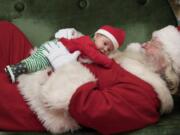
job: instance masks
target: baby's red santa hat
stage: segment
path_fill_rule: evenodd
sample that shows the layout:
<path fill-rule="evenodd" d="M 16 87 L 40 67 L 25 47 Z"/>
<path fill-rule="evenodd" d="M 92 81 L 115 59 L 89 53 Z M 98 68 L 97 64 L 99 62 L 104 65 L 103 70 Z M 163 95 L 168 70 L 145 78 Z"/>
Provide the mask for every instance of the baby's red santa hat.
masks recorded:
<path fill-rule="evenodd" d="M 153 31 L 152 37 L 156 37 L 163 45 L 163 49 L 165 50 L 171 59 L 172 61 L 172 65 L 176 73 L 180 74 L 180 59 L 179 61 L 180 55 L 180 33 L 178 27 L 177 27 L 170 25 L 168 26 L 163 28 L 154 32 Z"/>
<path fill-rule="evenodd" d="M 112 42 L 114 46 L 114 50 L 115 50 L 120 47 L 123 43 L 125 39 L 125 31 L 123 29 L 114 27 L 107 25 L 105 25 L 101 27 L 94 33 L 96 34 L 98 33 L 103 35 L 109 38 Z"/>

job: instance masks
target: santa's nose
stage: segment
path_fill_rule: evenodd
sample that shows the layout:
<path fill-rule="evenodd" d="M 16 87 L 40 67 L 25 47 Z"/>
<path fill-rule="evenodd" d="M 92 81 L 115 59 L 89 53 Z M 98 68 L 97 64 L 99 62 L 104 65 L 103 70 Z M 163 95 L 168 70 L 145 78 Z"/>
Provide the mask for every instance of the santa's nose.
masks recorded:
<path fill-rule="evenodd" d="M 146 49 L 149 48 L 149 44 L 150 46 L 149 42 L 146 42 L 142 44 L 142 48 Z"/>
<path fill-rule="evenodd" d="M 142 46 L 142 48 L 146 48 L 147 44 L 146 46 L 146 43 L 143 43 Z"/>

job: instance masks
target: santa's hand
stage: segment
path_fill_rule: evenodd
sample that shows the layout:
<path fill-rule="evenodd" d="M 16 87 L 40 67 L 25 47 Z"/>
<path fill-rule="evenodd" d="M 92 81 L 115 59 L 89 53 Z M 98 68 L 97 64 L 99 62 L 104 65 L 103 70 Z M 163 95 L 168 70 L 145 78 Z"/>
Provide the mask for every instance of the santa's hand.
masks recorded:
<path fill-rule="evenodd" d="M 71 54 L 72 53 L 68 54 L 58 57 L 51 62 L 53 63 L 51 63 L 54 69 L 56 69 L 67 63 L 71 62 L 76 61 L 79 55 L 80 55 L 80 51 L 75 51 L 75 52 Z"/>
<path fill-rule="evenodd" d="M 75 52 L 71 54 L 72 53 L 67 53 L 63 55 L 57 51 L 53 51 L 47 52 L 49 51 L 43 51 L 43 53 L 48 59 L 54 69 L 55 70 L 65 64 L 69 62 L 71 62 L 75 60 L 77 60 L 77 59 L 80 54 L 80 53 L 79 51 L 75 51 Z"/>
<path fill-rule="evenodd" d="M 76 30 L 77 29 L 71 28 L 64 28 L 66 29 L 61 29 L 57 32 L 55 34 L 55 38 L 59 38 L 57 39 L 63 38 L 72 39 L 77 38 L 83 35 L 83 34 Z"/>
<path fill-rule="evenodd" d="M 60 42 L 57 43 L 56 41 L 49 41 L 45 43 L 44 42 L 44 46 L 45 50 L 43 50 L 43 54 L 47 57 L 50 62 L 50 63 L 54 65 L 53 63 L 57 61 L 54 61 L 59 57 L 63 55 L 70 54 L 69 52 L 64 45 Z"/>
<path fill-rule="evenodd" d="M 47 57 L 49 58 L 47 59 L 55 59 L 53 58 L 61 55 L 69 54 L 69 52 L 64 45 L 60 42 L 58 42 L 54 40 L 55 41 L 49 41 L 44 43 L 43 45 L 45 49 L 43 52 L 43 54 Z"/>
<path fill-rule="evenodd" d="M 69 54 L 69 52 L 63 44 L 59 41 L 53 40 L 54 41 L 49 41 L 44 44 L 45 49 L 50 53 L 54 52 L 53 53 L 54 55 L 58 55 L 56 54 L 62 55 Z"/>

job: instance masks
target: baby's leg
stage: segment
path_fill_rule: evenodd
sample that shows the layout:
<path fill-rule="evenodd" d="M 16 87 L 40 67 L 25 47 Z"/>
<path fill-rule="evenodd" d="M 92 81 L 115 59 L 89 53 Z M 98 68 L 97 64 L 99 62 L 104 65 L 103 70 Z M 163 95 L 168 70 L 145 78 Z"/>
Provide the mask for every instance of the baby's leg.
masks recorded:
<path fill-rule="evenodd" d="M 40 48 L 39 48 L 30 56 L 23 60 L 19 63 L 14 65 L 8 65 L 5 70 L 8 74 L 10 78 L 13 83 L 15 82 L 18 76 L 22 74 L 35 72 L 46 68 L 49 66 L 50 66 L 50 64 L 48 60 L 45 55 L 41 52 L 45 49 L 43 45 L 41 45 Z"/>
<path fill-rule="evenodd" d="M 25 63 L 25 64 L 27 68 L 28 73 L 30 73 L 45 69 L 46 68 L 49 66 L 50 66 L 49 60 L 47 58 L 43 53 L 43 50 L 45 50 L 44 44 L 40 46 L 41 47 L 37 49 L 32 55 L 25 59 L 21 61 L 21 63 Z"/>

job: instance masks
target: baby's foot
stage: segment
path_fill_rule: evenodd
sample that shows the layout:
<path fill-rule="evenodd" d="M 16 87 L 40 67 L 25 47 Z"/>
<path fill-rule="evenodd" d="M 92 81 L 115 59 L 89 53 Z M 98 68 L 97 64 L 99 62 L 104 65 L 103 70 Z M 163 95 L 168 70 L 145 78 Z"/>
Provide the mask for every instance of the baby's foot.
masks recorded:
<path fill-rule="evenodd" d="M 27 73 L 27 68 L 25 64 L 23 63 L 18 63 L 20 64 L 12 65 L 7 65 L 5 69 L 5 71 L 8 75 L 10 78 L 12 83 L 15 83 L 18 76 L 24 73 Z"/>
<path fill-rule="evenodd" d="M 14 68 L 13 65 L 7 65 L 5 69 L 5 71 L 8 75 L 9 76 L 12 83 L 15 83 L 16 79 L 15 78 L 15 74 L 13 68 Z"/>

